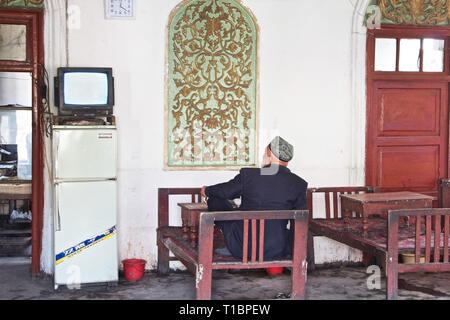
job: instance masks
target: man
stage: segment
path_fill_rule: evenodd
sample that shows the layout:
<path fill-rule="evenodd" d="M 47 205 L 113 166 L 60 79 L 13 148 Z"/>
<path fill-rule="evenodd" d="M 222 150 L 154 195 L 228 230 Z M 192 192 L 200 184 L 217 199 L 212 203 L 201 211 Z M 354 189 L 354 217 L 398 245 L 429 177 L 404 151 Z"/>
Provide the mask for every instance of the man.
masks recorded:
<path fill-rule="evenodd" d="M 243 168 L 237 176 L 228 182 L 202 188 L 202 195 L 208 199 L 208 210 L 213 211 L 227 211 L 234 210 L 230 200 L 241 197 L 240 211 L 261 210 L 303 210 L 307 208 L 306 200 L 307 182 L 290 171 L 287 167 L 289 162 L 293 157 L 293 146 L 280 137 L 276 137 L 266 148 L 263 160 L 263 168 Z M 281 259 L 292 252 L 292 233 L 287 228 L 288 220 L 266 220 L 264 231 L 264 260 Z M 227 248 L 219 249 L 215 252 L 224 255 L 231 255 L 241 260 L 243 248 L 243 221 L 227 221 L 225 222 L 217 222 L 216 224 L 223 232 Z M 251 228 L 249 228 L 249 248 L 251 248 Z M 257 234 L 258 243 L 259 238 Z"/>

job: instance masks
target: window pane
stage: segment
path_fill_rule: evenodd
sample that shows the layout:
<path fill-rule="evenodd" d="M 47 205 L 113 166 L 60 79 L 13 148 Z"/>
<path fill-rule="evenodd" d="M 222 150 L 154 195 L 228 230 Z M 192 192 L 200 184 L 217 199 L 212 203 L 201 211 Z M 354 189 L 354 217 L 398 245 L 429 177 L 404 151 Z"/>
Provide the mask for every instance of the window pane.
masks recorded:
<path fill-rule="evenodd" d="M 31 73 L 7 72 L 0 72 L 0 106 L 4 106 L 13 105 L 23 107 L 32 107 L 32 77 Z"/>
<path fill-rule="evenodd" d="M 5 60 L 26 61 L 26 26 L 22 25 L 0 24 L 0 60 Z"/>
<path fill-rule="evenodd" d="M 396 71 L 396 39 L 380 38 L 375 39 L 375 71 Z"/>
<path fill-rule="evenodd" d="M 399 67 L 399 71 L 403 71 L 416 72 L 420 71 L 420 49 L 421 43 L 420 39 L 400 39 L 400 48 Z"/>
<path fill-rule="evenodd" d="M 28 110 L 4 110 L 0 109 L 0 148 L 8 151 L 17 150 L 17 156 L 14 157 L 17 162 L 15 165 L 17 166 L 17 178 L 21 180 L 31 180 L 32 170 L 32 150 L 31 146 L 32 120 L 32 112 Z M 0 156 L 0 164 L 7 165 L 11 170 L 11 164 L 14 168 L 14 163 L 7 163 L 4 161 L 11 161 L 11 159 L 5 159 L 5 156 Z M 0 180 L 10 176 L 9 175 L 3 176 L 1 169 L 0 171 Z"/>
<path fill-rule="evenodd" d="M 424 39 L 423 44 L 423 49 L 424 51 L 423 56 L 424 60 L 423 65 L 423 71 L 428 72 L 443 72 L 444 64 L 444 48 L 445 42 L 444 40 L 430 39 Z"/>

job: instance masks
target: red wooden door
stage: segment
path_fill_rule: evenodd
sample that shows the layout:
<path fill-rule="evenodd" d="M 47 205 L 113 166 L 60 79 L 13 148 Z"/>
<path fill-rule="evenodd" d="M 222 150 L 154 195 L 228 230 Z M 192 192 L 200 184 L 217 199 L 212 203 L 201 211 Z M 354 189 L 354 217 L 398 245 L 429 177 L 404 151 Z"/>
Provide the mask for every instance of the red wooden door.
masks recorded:
<path fill-rule="evenodd" d="M 44 72 L 43 68 L 44 64 L 44 9 L 33 9 L 27 10 L 2 8 L 0 11 L 0 24 L 12 24 L 25 25 L 27 32 L 26 57 L 25 61 L 0 60 L 0 71 L 13 72 L 30 72 L 34 78 L 33 85 L 32 108 L 32 219 L 32 237 L 31 268 L 32 276 L 36 277 L 40 275 L 41 267 L 40 260 L 42 245 L 43 213 L 44 197 L 44 188 L 43 175 L 44 169 L 43 146 L 43 139 L 41 123 L 42 110 L 41 109 L 41 87 L 44 83 Z"/>
<path fill-rule="evenodd" d="M 366 178 L 368 185 L 382 186 L 383 191 L 396 191 L 405 190 L 416 191 L 437 197 L 439 179 L 447 177 L 448 165 L 448 83 L 443 81 L 373 81 L 371 103 L 368 109 L 367 169 Z"/>

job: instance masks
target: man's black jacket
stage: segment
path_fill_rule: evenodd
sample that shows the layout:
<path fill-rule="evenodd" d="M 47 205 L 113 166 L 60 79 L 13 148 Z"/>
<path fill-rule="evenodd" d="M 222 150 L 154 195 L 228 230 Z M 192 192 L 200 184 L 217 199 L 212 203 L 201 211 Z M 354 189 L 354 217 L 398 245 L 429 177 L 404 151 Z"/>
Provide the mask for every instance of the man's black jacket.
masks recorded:
<path fill-rule="evenodd" d="M 231 200 L 241 197 L 241 205 L 239 209 L 243 211 L 258 210 L 303 210 L 307 209 L 306 197 L 307 186 L 307 182 L 290 171 L 287 167 L 275 165 L 263 168 L 247 168 L 241 169 L 239 174 L 234 178 L 228 182 L 206 187 L 205 194 L 210 198 L 222 200 Z M 273 220 L 265 222 L 264 251 L 264 260 L 282 258 L 291 252 L 291 238 L 287 226 L 288 220 Z M 236 258 L 242 258 L 243 226 L 242 220 L 228 223 L 222 223 L 221 225 L 228 248 Z M 210 210 L 225 210 L 225 208 L 210 208 Z M 251 233 L 248 240 L 251 242 Z"/>

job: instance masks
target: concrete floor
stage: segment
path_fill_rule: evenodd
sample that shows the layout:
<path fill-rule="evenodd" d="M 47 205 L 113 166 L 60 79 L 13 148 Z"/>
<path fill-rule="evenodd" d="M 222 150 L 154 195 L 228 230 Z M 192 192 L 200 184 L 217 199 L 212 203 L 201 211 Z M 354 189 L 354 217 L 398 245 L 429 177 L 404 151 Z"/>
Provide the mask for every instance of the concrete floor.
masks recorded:
<path fill-rule="evenodd" d="M 31 279 L 29 260 L 17 258 L 0 258 L 0 300 L 191 300 L 195 299 L 194 277 L 186 272 L 173 272 L 169 277 L 159 277 L 153 272 L 146 273 L 143 279 L 134 283 L 129 282 L 121 276 L 117 286 L 107 288 L 103 286 L 96 286 L 86 287 L 79 290 L 71 290 L 66 287 L 61 287 L 55 292 L 51 278 L 43 279 Z M 312 300 L 385 300 L 385 279 L 381 278 L 381 290 L 369 290 L 367 284 L 370 274 L 366 273 L 366 268 L 356 266 L 348 267 L 320 268 L 313 273 L 309 273 L 306 291 L 307 299 Z M 275 299 L 278 293 L 290 293 L 290 276 L 288 272 L 274 276 L 268 276 L 264 271 L 252 270 L 231 274 L 226 271 L 214 271 L 213 278 L 212 299 L 217 300 L 266 300 Z M 411 274 L 401 275 L 400 281 L 399 300 L 450 300 L 450 273 L 430 274 Z"/>

